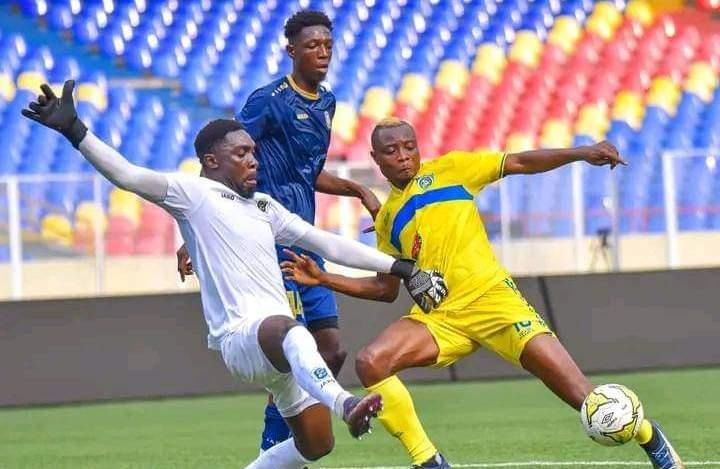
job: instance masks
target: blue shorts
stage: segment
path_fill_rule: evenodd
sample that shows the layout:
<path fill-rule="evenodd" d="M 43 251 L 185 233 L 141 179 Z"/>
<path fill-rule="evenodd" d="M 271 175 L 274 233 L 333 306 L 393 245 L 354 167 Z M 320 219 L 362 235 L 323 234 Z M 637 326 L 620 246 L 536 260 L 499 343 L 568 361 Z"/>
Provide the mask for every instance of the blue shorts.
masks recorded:
<path fill-rule="evenodd" d="M 338 327 L 338 309 L 333 291 L 323 286 L 314 286 L 310 287 L 297 284 L 296 282 L 284 279 L 285 286 L 292 311 L 296 314 L 298 320 L 304 323 L 311 332 L 323 329 Z M 316 254 L 293 246 L 292 251 L 310 256 L 324 272 L 324 260 Z M 283 252 L 284 247 L 277 246 L 278 258 L 280 262 L 288 259 Z"/>

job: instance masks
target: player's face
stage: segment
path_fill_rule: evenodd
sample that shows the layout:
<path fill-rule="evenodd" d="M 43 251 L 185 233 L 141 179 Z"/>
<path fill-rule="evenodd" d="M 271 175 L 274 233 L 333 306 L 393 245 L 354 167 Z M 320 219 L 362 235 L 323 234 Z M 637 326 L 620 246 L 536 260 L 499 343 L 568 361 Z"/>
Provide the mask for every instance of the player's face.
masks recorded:
<path fill-rule="evenodd" d="M 244 130 L 237 130 L 227 134 L 223 142 L 217 145 L 216 150 L 216 156 L 218 168 L 233 185 L 235 190 L 241 195 L 245 197 L 251 197 L 255 191 L 257 184 L 257 173 L 258 163 L 254 156 L 255 144 L 251 137 Z"/>
<path fill-rule="evenodd" d="M 332 52 L 333 42 L 330 30 L 324 26 L 317 25 L 303 28 L 299 35 L 292 44 L 288 46 L 288 51 L 294 60 L 294 69 L 305 79 L 310 82 L 319 83 L 324 80 L 327 74 L 332 56 Z"/>
<path fill-rule="evenodd" d="M 420 155 L 414 130 L 409 124 L 383 129 L 379 132 L 376 143 L 373 147 L 372 155 L 384 176 L 396 187 L 404 188 L 416 175 L 420 165 Z"/>

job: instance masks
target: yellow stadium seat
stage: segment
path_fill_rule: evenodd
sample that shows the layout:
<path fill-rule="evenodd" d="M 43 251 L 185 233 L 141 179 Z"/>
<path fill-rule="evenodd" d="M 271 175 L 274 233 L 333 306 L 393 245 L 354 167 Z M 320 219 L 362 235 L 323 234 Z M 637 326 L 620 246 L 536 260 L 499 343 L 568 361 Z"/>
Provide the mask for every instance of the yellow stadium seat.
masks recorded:
<path fill-rule="evenodd" d="M 55 243 L 65 246 L 71 246 L 73 241 L 73 230 L 71 222 L 64 215 L 54 214 L 49 214 L 42 219 L 41 226 L 41 236 L 44 241 Z"/>
<path fill-rule="evenodd" d="M 613 2 L 609 1 L 601 1 L 596 3 L 593 11 L 591 16 L 596 16 L 604 19 L 614 28 L 618 27 L 622 21 L 622 15 Z"/>
<path fill-rule="evenodd" d="M 381 87 L 373 87 L 366 92 L 363 103 L 361 107 L 360 114 L 364 116 L 369 117 L 377 121 L 387 116 L 391 115 L 394 104 L 393 97 L 390 91 Z"/>
<path fill-rule="evenodd" d="M 687 80 L 695 80 L 701 83 L 706 83 L 708 87 L 713 88 L 717 87 L 718 82 L 718 78 L 712 65 L 703 61 L 693 62 L 687 76 Z"/>
<path fill-rule="evenodd" d="M 140 198 L 134 194 L 117 188 L 115 188 L 110 192 L 109 203 L 109 215 L 121 215 L 131 220 L 136 224 L 139 223 L 142 208 Z"/>
<path fill-rule="evenodd" d="M 696 78 L 688 78 L 684 84 L 683 89 L 688 92 L 692 93 L 696 95 L 705 102 L 708 102 L 712 100 L 715 87 L 713 83 L 709 83 L 703 80 Z"/>
<path fill-rule="evenodd" d="M 101 223 L 101 230 L 104 232 L 107 226 L 107 217 L 102 207 L 92 202 L 83 202 L 76 208 L 75 215 L 75 224 L 77 230 L 83 229 L 84 230 L 94 230 L 96 224 Z"/>
<path fill-rule="evenodd" d="M 452 96 L 458 98 L 463 96 L 469 79 L 469 71 L 462 63 L 454 60 L 446 60 L 441 63 L 436 79 L 436 86 L 440 89 L 444 90 Z"/>
<path fill-rule="evenodd" d="M 77 97 L 78 101 L 85 101 L 91 103 L 97 110 L 104 111 L 107 107 L 107 93 L 105 89 L 94 83 L 82 83 L 77 86 Z"/>
<path fill-rule="evenodd" d="M 556 19 L 555 23 L 548 36 L 547 42 L 561 48 L 565 52 L 568 54 L 574 52 L 576 44 L 582 33 L 581 26 L 575 18 L 570 16 L 561 16 Z"/>
<path fill-rule="evenodd" d="M 644 105 L 642 97 L 637 93 L 626 91 L 621 91 L 616 97 L 612 112 L 613 119 L 623 120 L 635 129 L 639 129 L 644 113 Z"/>
<path fill-rule="evenodd" d="M 572 142 L 572 135 L 570 126 L 566 121 L 557 119 L 550 119 L 544 125 L 541 134 L 539 145 L 544 148 L 562 148 L 569 147 Z"/>
<path fill-rule="evenodd" d="M 626 16 L 639 22 L 644 26 L 652 24 L 654 20 L 654 15 L 652 7 L 649 4 L 647 0 L 631 0 L 627 5 L 625 11 Z"/>
<path fill-rule="evenodd" d="M 660 107 L 671 115 L 675 113 L 681 94 L 679 87 L 670 77 L 664 76 L 660 76 L 652 80 L 646 99 L 648 105 Z"/>
<path fill-rule="evenodd" d="M 406 104 L 418 110 L 424 110 L 428 100 L 432 92 L 432 86 L 429 80 L 420 74 L 407 74 L 404 77 L 396 97 L 397 101 L 401 103 Z"/>
<path fill-rule="evenodd" d="M 615 32 L 615 28 L 609 19 L 599 16 L 592 14 L 588 20 L 586 26 L 587 30 L 595 33 L 601 37 L 606 41 L 612 38 Z"/>
<path fill-rule="evenodd" d="M 46 78 L 42 73 L 34 71 L 27 71 L 21 73 L 17 78 L 17 88 L 19 89 L 31 91 L 32 93 L 39 94 L 41 93 L 40 86 L 46 82 Z"/>
<path fill-rule="evenodd" d="M 578 118 L 575 124 L 575 133 L 591 136 L 598 141 L 603 139 L 609 127 L 608 109 L 606 105 L 602 104 L 587 104 L 581 108 L 578 114 Z"/>
<path fill-rule="evenodd" d="M 536 67 L 539 61 L 540 53 L 542 49 L 542 43 L 535 33 L 528 31 L 519 31 L 516 36 L 515 41 L 512 46 L 509 54 L 510 60 L 522 63 L 530 67 Z"/>
<path fill-rule="evenodd" d="M 503 49 L 496 45 L 487 43 L 480 46 L 477 51 L 476 57 L 474 61 L 472 71 L 474 74 L 486 77 L 491 83 L 496 84 L 500 81 L 502 74 L 507 62 Z"/>
<path fill-rule="evenodd" d="M 178 168 L 180 172 L 188 174 L 199 175 L 200 171 L 202 167 L 199 158 L 195 157 L 188 157 L 181 162 Z"/>
<path fill-rule="evenodd" d="M 14 82 L 12 78 L 9 74 L 5 73 L 0 73 L 0 96 L 4 101 L 8 102 L 13 100 L 15 96 L 16 92 L 16 87 Z"/>
<path fill-rule="evenodd" d="M 506 140 L 505 147 L 505 151 L 509 153 L 521 152 L 524 151 L 531 150 L 535 148 L 535 140 L 533 136 L 528 134 L 522 133 L 513 133 L 508 136 Z"/>
<path fill-rule="evenodd" d="M 344 141 L 349 142 L 353 139 L 357 124 L 357 115 L 355 109 L 350 104 L 343 102 L 338 102 L 336 106 L 336 111 L 332 122 L 333 133 L 343 139 Z"/>

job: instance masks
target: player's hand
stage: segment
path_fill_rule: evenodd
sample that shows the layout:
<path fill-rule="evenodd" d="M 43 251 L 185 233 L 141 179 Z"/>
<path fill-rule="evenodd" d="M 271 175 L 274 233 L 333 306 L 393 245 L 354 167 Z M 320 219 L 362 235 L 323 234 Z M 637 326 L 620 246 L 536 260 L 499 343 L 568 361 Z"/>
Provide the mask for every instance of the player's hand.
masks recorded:
<path fill-rule="evenodd" d="M 43 94 L 39 95 L 36 102 L 32 102 L 28 104 L 29 109 L 22 109 L 22 115 L 39 123 L 55 130 L 64 135 L 73 145 L 76 149 L 87 133 L 87 128 L 79 118 L 78 118 L 72 95 L 75 83 L 74 80 L 67 80 L 64 84 L 61 97 L 56 97 L 53 91 L 48 84 L 42 84 L 41 87 Z"/>
<path fill-rule="evenodd" d="M 617 149 L 611 142 L 606 140 L 587 147 L 589 152 L 584 159 L 590 164 L 597 166 L 610 165 L 613 170 L 618 164 L 627 165 L 627 162 L 621 158 Z"/>
<path fill-rule="evenodd" d="M 291 280 L 303 285 L 310 286 L 315 286 L 320 284 L 323 273 L 315 261 L 305 254 L 300 255 L 288 249 L 284 249 L 284 253 L 291 259 L 281 262 L 281 269 L 287 279 Z"/>
<path fill-rule="evenodd" d="M 193 268 L 189 253 L 187 249 L 185 244 L 183 244 L 176 253 L 177 261 L 177 269 L 180 276 L 181 281 L 184 282 L 186 276 L 194 275 Z"/>
<path fill-rule="evenodd" d="M 366 188 L 362 192 L 360 198 L 361 202 L 365 208 L 370 214 L 374 221 L 381 207 L 381 203 L 374 193 L 370 189 Z M 374 231 L 374 226 L 370 226 L 362 230 L 363 233 L 368 233 Z"/>
<path fill-rule="evenodd" d="M 419 269 L 412 260 L 402 259 L 398 259 L 393 265 L 390 273 L 403 279 L 404 284 L 406 288 L 415 302 L 425 313 L 429 313 L 432 309 L 438 306 L 448 294 L 448 289 L 441 274 L 436 271 L 431 271 L 427 272 Z"/>

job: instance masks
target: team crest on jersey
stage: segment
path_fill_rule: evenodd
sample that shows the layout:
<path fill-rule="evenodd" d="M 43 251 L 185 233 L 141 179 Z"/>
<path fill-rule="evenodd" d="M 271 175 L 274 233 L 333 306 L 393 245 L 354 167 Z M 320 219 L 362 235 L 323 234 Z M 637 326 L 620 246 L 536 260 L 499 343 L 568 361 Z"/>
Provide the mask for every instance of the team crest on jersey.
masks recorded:
<path fill-rule="evenodd" d="M 420 251 L 422 247 L 422 238 L 419 233 L 416 233 L 414 237 L 413 242 L 411 253 L 412 258 L 416 260 L 418 258 Z"/>
<path fill-rule="evenodd" d="M 434 175 L 430 174 L 431 175 L 426 175 L 416 178 L 416 181 L 421 190 L 425 190 L 433 184 L 434 180 Z"/>
<path fill-rule="evenodd" d="M 260 199 L 256 201 L 256 202 L 258 209 L 263 212 L 267 212 L 268 202 L 269 201 L 264 199 Z"/>

